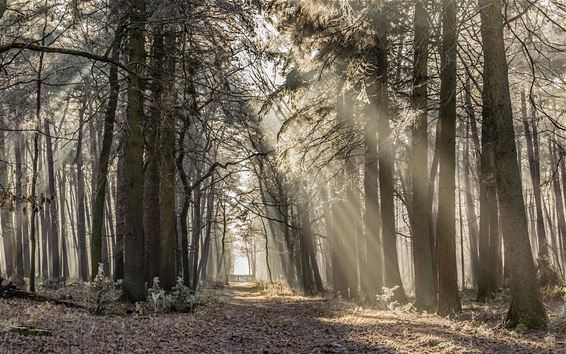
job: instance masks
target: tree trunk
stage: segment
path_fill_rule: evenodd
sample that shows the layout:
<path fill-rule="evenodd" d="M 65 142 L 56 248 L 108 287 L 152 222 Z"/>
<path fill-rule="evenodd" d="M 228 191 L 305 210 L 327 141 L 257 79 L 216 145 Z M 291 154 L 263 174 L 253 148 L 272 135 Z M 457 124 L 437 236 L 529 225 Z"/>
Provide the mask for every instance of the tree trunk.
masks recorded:
<path fill-rule="evenodd" d="M 52 278 L 56 280 L 61 277 L 60 265 L 59 244 L 58 227 L 57 222 L 58 218 L 57 213 L 57 203 L 55 199 L 56 192 L 55 179 L 54 164 L 53 149 L 50 130 L 50 123 L 46 117 L 43 121 L 44 123 L 44 128 L 46 143 L 47 171 L 47 197 L 50 202 L 48 203 L 50 224 L 49 236 L 50 234 L 49 245 L 52 273 Z"/>
<path fill-rule="evenodd" d="M 560 161 L 560 179 L 561 187 L 563 198 L 563 205 L 558 205 L 557 208 L 566 208 L 566 160 L 563 155 Z M 562 256 L 563 260 L 563 264 L 566 272 L 566 231 L 565 233 L 561 235 L 561 237 L 563 248 L 563 252 Z"/>
<path fill-rule="evenodd" d="M 79 273 L 81 280 L 88 281 L 88 268 L 87 245 L 86 227 L 85 194 L 85 182 L 83 164 L 82 143 L 83 145 L 83 131 L 84 119 L 88 98 L 85 93 L 79 113 L 79 124 L 77 146 L 75 159 L 76 173 L 76 196 L 77 202 L 76 215 L 79 261 Z"/>
<path fill-rule="evenodd" d="M 523 90 L 521 93 L 521 106 L 527 149 L 528 157 L 536 211 L 536 232 L 539 248 L 539 258 L 544 258 L 548 256 L 548 251 L 542 206 L 541 191 L 541 185 L 539 153 L 538 131 L 534 117 L 534 108 L 532 112 L 533 116 L 531 119 L 532 123 L 532 134 L 531 131 L 531 125 L 528 118 L 527 113 L 526 98 Z"/>
<path fill-rule="evenodd" d="M 413 68 L 413 85 L 412 100 L 413 106 L 417 113 L 412 129 L 412 160 L 411 164 L 412 192 L 412 247 L 414 264 L 416 308 L 421 311 L 432 312 L 436 305 L 434 286 L 433 262 L 430 244 L 429 223 L 428 182 L 428 137 L 427 104 L 428 92 L 427 88 L 428 72 L 429 20 L 425 1 L 417 0 L 415 7 L 414 27 L 415 39 L 414 37 L 415 48 Z"/>
<path fill-rule="evenodd" d="M 555 172 L 552 177 L 553 189 L 555 201 L 555 207 L 557 215 L 558 231 L 558 237 L 560 248 L 557 252 L 562 254 L 563 258 L 566 253 L 566 220 L 564 212 L 564 201 L 561 189 L 559 168 L 560 168 L 557 148 L 549 140 L 549 148 L 551 159 L 551 166 Z M 566 264 L 563 263 L 563 270 L 566 266 Z M 558 262 L 563 261 L 563 259 L 559 259 Z"/>
<path fill-rule="evenodd" d="M 482 44 L 484 55 L 484 106 L 494 118 L 495 134 L 494 155 L 499 204 L 501 211 L 506 262 L 510 272 L 511 303 L 507 317 L 510 326 L 521 325 L 528 328 L 544 327 L 548 321 L 539 291 L 536 276 L 536 269 L 530 247 L 525 206 L 522 193 L 521 178 L 518 165 L 510 94 L 509 89 L 508 72 L 503 35 L 503 17 L 501 13 L 501 2 L 497 0 L 479 0 L 481 23 Z"/>
<path fill-rule="evenodd" d="M 66 189 L 65 185 L 65 181 L 62 170 L 65 168 L 65 164 L 62 164 L 62 166 L 59 170 L 57 176 L 58 180 L 59 192 L 58 200 L 59 204 L 58 208 L 60 217 L 60 222 L 62 258 L 62 273 L 63 279 L 69 279 L 69 258 L 67 242 L 67 228 L 65 210 Z"/>
<path fill-rule="evenodd" d="M 35 117 L 36 119 L 36 131 L 33 135 L 32 175 L 31 177 L 30 210 L 30 263 L 29 288 L 31 292 L 35 292 L 36 252 L 36 221 L 38 209 L 37 202 L 36 189 L 38 173 L 39 145 L 39 132 L 41 124 L 41 105 L 42 77 L 44 54 L 42 51 L 39 60 L 39 67 L 37 76 L 36 105 Z"/>
<path fill-rule="evenodd" d="M 129 31 L 130 61 L 129 68 L 132 72 L 128 75 L 128 90 L 126 139 L 124 168 L 125 190 L 125 204 L 124 213 L 125 217 L 124 230 L 124 290 L 131 301 L 140 301 L 145 299 L 145 273 L 143 215 L 143 192 L 144 170 L 143 157 L 144 143 L 143 126 L 144 122 L 143 99 L 143 81 L 142 76 L 144 71 L 145 55 L 144 25 L 146 8 L 144 0 L 130 0 L 130 27 Z"/>
<path fill-rule="evenodd" d="M 1 204 L 0 208 L 1 212 L 1 219 L 2 231 L 1 238 L 3 239 L 4 251 L 4 258 L 6 265 L 6 269 L 5 270 L 8 277 L 14 276 L 16 266 L 15 261 L 16 256 L 15 237 L 11 208 L 12 203 L 11 198 L 7 192 L 11 190 L 8 174 L 8 170 L 10 167 L 10 163 L 6 156 L 7 149 L 6 146 L 6 133 L 2 130 L 0 130 L 0 189 L 3 193 L 0 199 Z"/>
<path fill-rule="evenodd" d="M 214 221 L 214 195 L 215 191 L 214 186 L 214 175 L 211 178 L 211 185 L 207 197 L 206 206 L 207 204 L 206 219 L 207 221 L 203 246 L 202 255 L 200 262 L 198 271 L 200 274 L 202 279 L 206 281 L 206 266 L 208 262 L 210 250 L 210 242 L 212 230 L 212 225 Z"/>
<path fill-rule="evenodd" d="M 22 157 L 22 150 L 24 147 L 23 134 L 21 134 L 16 138 L 15 145 L 15 176 L 16 216 L 16 272 L 16 282 L 18 285 L 23 284 L 26 269 L 26 258 L 23 253 L 28 251 L 24 249 L 24 241 L 28 236 L 24 229 L 24 224 L 27 224 L 24 215 L 23 208 L 24 186 L 22 186 L 22 181 L 23 175 L 22 166 L 24 165 Z"/>
<path fill-rule="evenodd" d="M 352 220 L 351 215 L 355 213 L 350 203 L 350 195 L 349 191 L 353 182 L 348 174 L 352 168 L 347 168 L 344 172 L 340 173 L 337 177 L 335 190 L 348 190 L 348 192 L 337 193 L 331 207 L 331 217 L 327 222 L 330 230 L 332 278 L 334 291 L 344 298 L 350 298 L 352 287 L 350 283 L 356 279 L 349 279 L 348 262 L 353 260 L 353 255 L 348 253 L 351 248 L 348 237 L 350 233 Z M 352 121 L 352 100 L 346 96 L 350 93 L 345 94 L 339 95 L 336 103 L 337 119 L 338 124 L 346 126 Z M 347 156 L 346 166 L 353 164 L 353 157 Z M 342 92 L 342 88 L 340 84 L 337 91 Z M 346 134 L 351 134 L 350 129 L 346 129 Z"/>
<path fill-rule="evenodd" d="M 106 199 L 106 193 L 108 182 L 108 172 L 114 131 L 114 127 L 120 86 L 118 79 L 118 68 L 115 64 L 110 67 L 109 79 L 110 91 L 104 119 L 104 129 L 101 149 L 98 161 L 98 166 L 96 180 L 94 201 L 92 209 L 92 218 L 91 253 L 91 277 L 96 276 L 98 269 L 98 264 L 102 262 L 103 235 L 104 215 L 104 206 Z M 117 40 L 112 51 L 112 58 L 115 62 L 119 61 L 121 39 L 122 37 L 121 28 L 116 35 Z"/>
<path fill-rule="evenodd" d="M 114 280 L 124 279 L 124 245 L 125 223 L 126 223 L 125 216 L 126 191 L 125 156 L 124 145 L 126 145 L 127 136 L 124 136 L 122 140 L 122 146 L 119 151 L 117 167 L 116 188 L 116 205 L 115 209 L 116 227 L 116 246 L 114 250 L 113 260 L 114 262 Z"/>
<path fill-rule="evenodd" d="M 143 222 L 144 226 L 146 266 L 146 281 L 151 285 L 154 277 L 160 277 L 160 285 L 164 287 L 160 272 L 161 262 L 161 253 L 160 216 L 161 212 L 160 203 L 160 180 L 161 170 L 160 161 L 161 157 L 160 146 L 160 135 L 162 118 L 164 84 L 163 79 L 164 44 L 163 25 L 159 23 L 153 30 L 153 40 L 151 52 L 151 65 L 150 74 L 151 78 L 150 91 L 150 106 L 148 112 L 145 134 L 146 138 L 145 150 L 144 198 Z M 172 285 L 168 282 L 164 288 L 169 290 Z"/>
<path fill-rule="evenodd" d="M 497 289 L 490 287 L 493 285 L 491 276 L 497 264 L 492 264 L 494 251 L 490 248 L 495 245 L 498 239 L 498 228 L 496 183 L 494 173 L 494 136 L 495 132 L 494 117 L 489 109 L 484 105 L 482 113 L 481 163 L 480 180 L 480 219 L 479 252 L 478 292 L 477 301 L 484 302 L 492 298 Z"/>
<path fill-rule="evenodd" d="M 440 98 L 440 149 L 439 182 L 439 206 L 437 228 L 438 278 L 438 313 L 443 316 L 451 315 L 462 311 L 458 291 L 455 235 L 455 200 L 456 122 L 457 44 L 457 28 L 456 5 L 454 0 L 442 0 L 442 35 L 441 70 L 440 77 L 441 81 Z"/>
<path fill-rule="evenodd" d="M 189 255 L 189 262 L 191 283 L 191 287 L 194 291 L 198 286 L 198 261 L 200 249 L 200 242 L 202 225 L 201 198 L 202 192 L 199 185 L 193 190 L 194 200 L 193 211 L 193 215 L 192 236 Z"/>
<path fill-rule="evenodd" d="M 464 183 L 466 203 L 467 222 L 470 248 L 470 263 L 472 283 L 473 287 L 476 287 L 478 282 L 479 261 L 478 254 L 478 235 L 479 233 L 474 200 L 474 192 L 472 186 L 470 174 L 471 172 L 471 154 L 469 144 L 470 135 L 469 137 L 470 126 L 475 119 L 475 115 L 471 101 L 469 89 L 467 88 L 465 92 L 466 97 L 465 102 L 468 120 L 466 126 L 466 138 L 463 165 Z"/>
<path fill-rule="evenodd" d="M 164 87 L 166 91 L 163 100 L 163 112 L 161 128 L 160 155 L 161 162 L 159 167 L 160 179 L 159 191 L 160 227 L 160 240 L 161 260 L 160 277 L 162 286 L 166 289 L 172 288 L 176 282 L 176 254 L 175 250 L 176 228 L 175 183 L 176 178 L 175 147 L 175 134 L 176 130 L 175 121 L 175 109 L 176 95 L 174 78 L 176 63 L 175 55 L 176 45 L 176 38 L 174 29 L 168 29 L 165 34 L 164 44 L 165 64 L 165 70 Z"/>
<path fill-rule="evenodd" d="M 378 110 L 378 121 L 377 125 L 379 154 L 379 182 L 381 206 L 381 215 L 383 239 L 384 269 L 384 285 L 389 288 L 397 287 L 395 293 L 394 300 L 403 305 L 407 300 L 401 279 L 398 260 L 394 200 L 394 166 L 395 144 L 391 137 L 391 130 L 389 120 L 389 100 L 387 92 L 388 82 L 388 62 L 387 57 L 388 53 L 387 32 L 383 26 L 380 31 L 381 41 L 381 46 L 377 60 L 377 72 L 379 83 L 379 91 L 376 98 L 376 106 Z"/>

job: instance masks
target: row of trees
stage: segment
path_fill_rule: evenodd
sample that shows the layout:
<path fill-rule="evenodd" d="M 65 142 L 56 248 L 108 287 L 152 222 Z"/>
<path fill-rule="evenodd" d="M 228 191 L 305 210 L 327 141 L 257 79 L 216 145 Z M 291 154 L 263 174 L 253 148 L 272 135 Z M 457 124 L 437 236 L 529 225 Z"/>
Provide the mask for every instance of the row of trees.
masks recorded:
<path fill-rule="evenodd" d="M 332 277 L 335 290 L 356 297 L 359 291 L 370 302 L 383 286 L 396 288 L 397 301 L 405 301 L 404 285 L 414 285 L 401 279 L 398 256 L 406 257 L 400 237 L 406 229 L 411 242 L 416 308 L 448 315 L 461 311 L 458 279 L 477 288 L 479 301 L 488 301 L 504 283 L 511 289 L 512 300 L 508 315 L 510 325 L 544 326 L 547 320 L 540 296 L 534 255 L 538 260 L 542 284 L 548 281 L 544 274 L 559 272 L 564 263 L 564 235 L 556 226 L 564 211 L 561 166 L 557 153 L 560 149 L 560 111 L 555 100 L 561 95 L 562 54 L 551 49 L 551 43 L 564 43 L 554 35 L 563 31 L 557 19 L 561 12 L 559 5 L 502 7 L 500 1 L 482 1 L 478 4 L 416 1 L 410 10 L 402 3 L 300 2 L 277 2 L 278 26 L 290 35 L 294 68 L 279 99 L 294 104 L 281 131 L 290 137 L 285 153 L 294 157 L 299 149 L 303 166 L 296 171 L 317 179 L 314 199 L 327 204 L 334 213 L 325 213 L 332 257 Z M 532 206 L 523 200 L 523 149 L 526 144 L 530 175 L 524 191 L 533 195 L 535 214 L 527 215 Z M 552 198 L 542 198 L 541 161 L 546 156 L 550 166 L 547 175 L 554 186 Z M 538 129 L 548 129 L 546 136 L 550 138 L 549 155 L 540 155 Z M 513 109 L 525 123 L 517 137 Z M 309 127 L 308 134 L 293 137 L 300 126 Z M 532 28 L 545 29 L 548 36 L 534 33 Z M 530 40 L 524 43 L 517 38 L 526 34 Z M 401 215 L 397 215 L 396 203 L 402 204 Z M 536 228 L 529 228 L 529 222 L 538 224 Z"/>
<path fill-rule="evenodd" d="M 112 2 L 39 1 L 28 4 L 9 4 L 1 23 L 6 34 L 0 50 L 6 75 L 2 79 L 3 112 L 3 161 L 2 172 L 4 271 L 20 283 L 28 279 L 30 290 L 35 291 L 35 279 L 38 274 L 47 282 L 76 278 L 87 281 L 95 277 L 101 263 L 106 274 L 124 280 L 124 289 L 133 301 L 145 299 L 146 284 L 159 276 L 161 286 L 168 289 L 175 285 L 177 275 L 183 276 L 186 285 L 196 289 L 200 278 L 219 273 L 226 279 L 232 265 L 231 240 L 225 224 L 246 217 L 241 215 L 252 201 L 229 191 L 240 183 L 240 174 L 251 168 L 248 164 L 259 154 L 249 142 L 256 137 L 256 124 L 248 109 L 248 103 L 256 97 L 244 80 L 242 67 L 261 56 L 261 51 L 234 59 L 233 52 L 254 47 L 250 37 L 252 9 L 245 4 L 217 3 L 213 8 L 204 3 Z M 191 19 L 190 25 L 178 18 L 179 14 Z M 227 26 L 227 31 L 218 31 L 217 26 Z"/>
<path fill-rule="evenodd" d="M 384 287 L 394 289 L 395 300 L 404 303 L 413 292 L 417 309 L 447 315 L 461 311 L 459 288 L 477 287 L 479 301 L 487 301 L 503 286 L 509 286 L 512 298 L 508 316 L 509 325 L 544 326 L 547 320 L 540 295 L 535 257 L 543 274 L 564 268 L 566 168 L 562 158 L 561 103 L 564 60 L 560 1 L 543 4 L 515 4 L 504 7 L 498 0 L 473 2 L 440 1 L 172 1 L 130 0 L 121 2 L 41 0 L 25 4 L 8 2 L 0 23 L 5 34 L 0 44 L 2 112 L 0 181 L 2 193 L 3 272 L 35 291 L 35 277 L 41 275 L 44 284 L 62 279 L 93 279 L 100 263 L 106 273 L 124 281 L 124 289 L 132 301 L 144 300 L 147 285 L 157 276 L 165 289 L 172 288 L 178 275 L 194 290 L 204 281 L 227 281 L 234 258 L 243 252 L 257 278 L 283 281 L 311 296 L 331 287 L 343 297 L 374 304 Z"/>

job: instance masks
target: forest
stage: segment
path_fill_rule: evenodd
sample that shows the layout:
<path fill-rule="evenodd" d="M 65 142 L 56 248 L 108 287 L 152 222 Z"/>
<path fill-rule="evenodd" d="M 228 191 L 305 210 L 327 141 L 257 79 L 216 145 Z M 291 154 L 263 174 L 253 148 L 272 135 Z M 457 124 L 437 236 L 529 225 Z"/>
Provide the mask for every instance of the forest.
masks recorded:
<path fill-rule="evenodd" d="M 497 353 L 566 353 L 566 0 L 0 0 L 0 352 L 297 353 Z"/>

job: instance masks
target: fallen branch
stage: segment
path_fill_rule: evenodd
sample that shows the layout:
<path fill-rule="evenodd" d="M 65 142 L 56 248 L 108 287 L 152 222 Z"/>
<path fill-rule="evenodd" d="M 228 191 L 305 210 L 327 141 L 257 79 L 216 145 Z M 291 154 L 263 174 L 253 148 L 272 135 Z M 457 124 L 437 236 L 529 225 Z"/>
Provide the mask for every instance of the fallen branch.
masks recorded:
<path fill-rule="evenodd" d="M 3 285 L 4 279 L 0 276 L 0 298 L 17 298 L 30 300 L 38 302 L 46 302 L 64 306 L 70 308 L 88 309 L 87 307 L 79 304 L 67 301 L 57 299 L 42 295 L 17 288 L 14 284 L 10 282 L 6 285 Z"/>

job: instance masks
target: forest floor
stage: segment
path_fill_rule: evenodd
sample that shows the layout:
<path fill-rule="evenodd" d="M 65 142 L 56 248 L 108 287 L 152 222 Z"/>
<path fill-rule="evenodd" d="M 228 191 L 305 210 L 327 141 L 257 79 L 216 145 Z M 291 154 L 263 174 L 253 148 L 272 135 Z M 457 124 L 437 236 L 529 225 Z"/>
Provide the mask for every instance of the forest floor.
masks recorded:
<path fill-rule="evenodd" d="M 262 292 L 252 286 L 242 284 L 209 294 L 211 300 L 192 313 L 147 314 L 143 315 L 135 312 L 131 314 L 96 316 L 83 309 L 21 299 L 0 299 L 0 353 L 78 352 L 87 353 L 109 353 L 113 352 L 134 353 L 252 353 L 363 353 L 566 353 L 566 305 L 562 303 L 547 303 L 552 325 L 549 330 L 522 332 L 505 330 L 502 325 L 505 308 L 504 301 L 486 306 L 464 301 L 465 311 L 459 318 L 451 320 L 432 315 L 424 315 L 401 309 L 390 311 L 363 309 L 353 304 L 326 298 L 307 298 L 289 294 L 277 294 Z M 48 331 L 46 336 L 36 336 L 14 333 L 10 330 L 14 325 L 34 327 Z"/>

